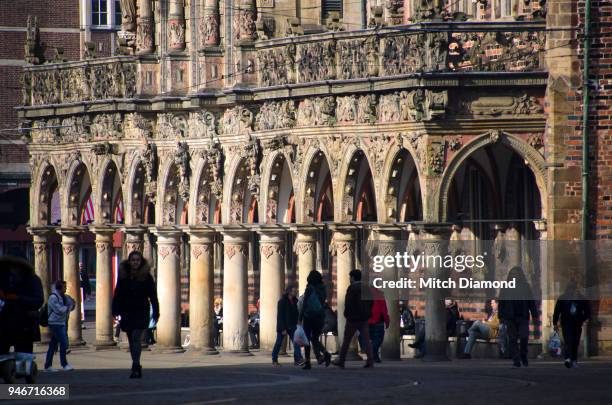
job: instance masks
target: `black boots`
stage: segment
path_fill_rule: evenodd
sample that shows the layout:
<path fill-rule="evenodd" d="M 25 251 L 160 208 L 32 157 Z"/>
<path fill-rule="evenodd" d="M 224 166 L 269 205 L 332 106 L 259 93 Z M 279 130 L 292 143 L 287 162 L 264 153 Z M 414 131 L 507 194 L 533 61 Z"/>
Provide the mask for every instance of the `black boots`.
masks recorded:
<path fill-rule="evenodd" d="M 129 378 L 131 379 L 138 378 L 142 378 L 142 367 L 139 365 L 133 365 L 132 367 L 132 371 Z"/>

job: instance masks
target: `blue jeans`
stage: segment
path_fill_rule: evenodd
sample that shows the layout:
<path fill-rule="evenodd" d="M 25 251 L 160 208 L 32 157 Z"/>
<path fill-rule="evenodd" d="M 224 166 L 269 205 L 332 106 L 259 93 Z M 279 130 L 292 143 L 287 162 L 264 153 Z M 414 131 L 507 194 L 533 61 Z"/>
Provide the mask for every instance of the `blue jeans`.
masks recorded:
<path fill-rule="evenodd" d="M 272 355 L 272 361 L 277 363 L 278 357 L 284 336 L 281 332 L 277 332 L 277 337 L 273 348 Z M 294 350 L 294 360 L 297 361 L 301 360 L 302 356 L 301 355 L 301 348 L 297 345 L 293 344 Z M 293 337 L 295 330 L 293 329 L 288 331 L 287 335 L 293 342 Z"/>
<path fill-rule="evenodd" d="M 376 361 L 380 360 L 379 350 L 382 344 L 384 339 L 385 329 L 385 324 L 382 322 L 375 324 L 369 324 L 369 328 L 370 340 L 371 340 L 374 359 Z M 365 351 L 366 345 L 364 340 L 363 335 L 360 334 L 358 339 L 361 348 Z"/>
<path fill-rule="evenodd" d="M 68 342 L 67 330 L 65 325 L 48 325 L 52 335 L 46 357 L 45 368 L 52 367 L 53 357 L 59 343 L 60 351 L 60 362 L 62 367 L 65 367 L 67 364 L 66 353 Z"/>

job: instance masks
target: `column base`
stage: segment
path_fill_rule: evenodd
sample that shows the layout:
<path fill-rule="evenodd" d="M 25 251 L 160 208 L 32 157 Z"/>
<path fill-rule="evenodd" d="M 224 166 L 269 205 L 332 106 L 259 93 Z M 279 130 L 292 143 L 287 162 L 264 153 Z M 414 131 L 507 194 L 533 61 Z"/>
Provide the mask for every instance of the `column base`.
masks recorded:
<path fill-rule="evenodd" d="M 69 348 L 75 350 L 84 350 L 88 349 L 87 345 L 85 341 L 81 339 L 77 340 L 69 340 Z"/>
<path fill-rule="evenodd" d="M 447 349 L 448 341 L 436 342 L 431 342 L 426 342 L 426 353 L 423 357 L 422 360 L 426 362 L 431 362 L 450 361 L 450 360 L 447 354 Z"/>
<path fill-rule="evenodd" d="M 239 350 L 223 350 L 222 353 L 224 355 L 239 356 L 243 356 L 245 357 L 250 356 L 254 356 L 253 352 L 252 354 L 248 349 L 243 349 Z"/>
<path fill-rule="evenodd" d="M 94 343 L 94 347 L 96 351 L 107 350 L 118 350 L 119 348 L 116 342 L 112 341 L 97 341 Z"/>
<path fill-rule="evenodd" d="M 189 347 L 187 350 L 188 353 L 196 355 L 206 355 L 204 356 L 211 355 L 216 355 L 220 354 L 220 352 L 214 348 L 210 347 L 206 348 L 195 348 Z"/>
<path fill-rule="evenodd" d="M 181 346 L 167 347 L 160 347 L 159 345 L 155 345 L 152 349 L 151 347 L 151 352 L 155 354 L 165 354 L 180 353 L 184 353 L 185 349 Z"/>

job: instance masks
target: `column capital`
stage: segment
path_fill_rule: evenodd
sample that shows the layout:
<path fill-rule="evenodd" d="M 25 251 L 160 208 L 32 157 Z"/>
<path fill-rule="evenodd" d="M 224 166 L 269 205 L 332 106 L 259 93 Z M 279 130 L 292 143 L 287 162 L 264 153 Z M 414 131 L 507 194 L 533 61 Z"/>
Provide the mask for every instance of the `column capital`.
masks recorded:
<path fill-rule="evenodd" d="M 252 230 L 248 228 L 227 226 L 222 228 L 220 232 L 223 236 L 223 243 L 231 243 L 235 244 L 240 243 L 246 243 L 249 241 L 249 237 Z"/>
<path fill-rule="evenodd" d="M 329 250 L 332 256 L 337 256 L 341 254 L 354 252 L 354 246 L 355 236 L 353 228 L 335 227 L 334 231 L 330 245 Z"/>
<path fill-rule="evenodd" d="M 62 236 L 62 241 L 63 243 L 65 238 L 75 238 L 77 237 L 88 228 L 84 227 L 86 226 L 76 226 L 72 227 L 64 227 L 57 229 L 57 233 Z"/>
<path fill-rule="evenodd" d="M 134 235 L 142 237 L 147 231 L 147 228 L 143 226 L 139 225 L 134 225 L 130 226 L 124 226 L 120 229 L 127 235 Z"/>
<path fill-rule="evenodd" d="M 420 239 L 425 241 L 430 240 L 449 240 L 450 236 L 452 232 L 452 223 L 425 223 L 418 226 L 418 231 L 420 235 Z"/>
<path fill-rule="evenodd" d="M 37 227 L 27 227 L 27 232 L 33 236 L 36 237 L 42 238 L 46 238 L 48 235 L 53 229 L 45 226 L 41 226 Z"/>
<path fill-rule="evenodd" d="M 401 229 L 396 226 L 388 225 L 373 225 L 372 230 L 375 234 L 375 239 L 381 241 L 394 241 L 398 239 L 400 235 Z"/>
<path fill-rule="evenodd" d="M 90 226 L 89 227 L 89 231 L 95 234 L 97 239 L 99 237 L 97 236 L 106 237 L 110 237 L 114 234 L 117 229 L 113 227 L 106 225 L 92 225 Z"/>
<path fill-rule="evenodd" d="M 158 243 L 177 243 L 179 238 L 182 236 L 183 232 L 182 230 L 177 228 L 171 227 L 155 227 L 150 231 L 158 237 Z"/>
<path fill-rule="evenodd" d="M 285 238 L 286 232 L 283 228 L 269 228 L 260 228 L 256 231 L 260 236 L 260 243 L 275 243 L 280 244 L 285 242 Z"/>
<path fill-rule="evenodd" d="M 191 226 L 184 232 L 189 235 L 190 244 L 209 244 L 214 243 L 214 237 L 219 233 L 213 229 L 203 227 Z"/>

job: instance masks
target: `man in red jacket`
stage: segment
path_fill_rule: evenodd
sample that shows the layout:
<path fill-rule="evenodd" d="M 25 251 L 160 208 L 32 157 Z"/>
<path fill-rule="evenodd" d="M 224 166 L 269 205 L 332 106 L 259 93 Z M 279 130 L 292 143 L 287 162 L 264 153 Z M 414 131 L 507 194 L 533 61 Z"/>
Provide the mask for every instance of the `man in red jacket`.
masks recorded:
<path fill-rule="evenodd" d="M 368 321 L 369 330 L 369 334 L 372 346 L 374 360 L 377 364 L 381 362 L 379 351 L 384 339 L 385 329 L 389 328 L 389 316 L 386 302 L 382 293 L 373 287 L 371 290 L 372 298 L 371 316 Z M 359 334 L 359 341 L 360 345 L 363 349 L 367 346 L 363 335 Z"/>

